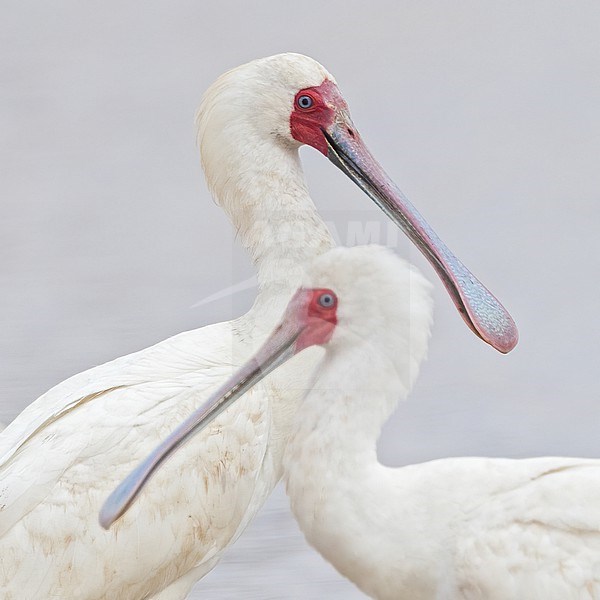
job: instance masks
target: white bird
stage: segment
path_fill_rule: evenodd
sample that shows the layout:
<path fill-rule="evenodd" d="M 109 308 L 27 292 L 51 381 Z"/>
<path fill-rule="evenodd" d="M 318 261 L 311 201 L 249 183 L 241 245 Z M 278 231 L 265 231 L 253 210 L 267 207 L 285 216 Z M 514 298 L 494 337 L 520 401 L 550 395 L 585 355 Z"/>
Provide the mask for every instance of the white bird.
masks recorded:
<path fill-rule="evenodd" d="M 429 257 L 469 326 L 481 337 L 504 353 L 518 341 L 513 321 L 492 295 L 457 261 L 400 193 L 366 150 L 349 117 L 346 104 L 332 78 L 322 66 L 305 56 L 286 54 L 255 61 L 225 74 L 208 90 L 199 113 L 199 139 L 205 175 L 218 203 L 228 214 L 244 247 L 250 252 L 258 273 L 259 293 L 251 312 L 235 320 L 180 334 L 157 345 L 78 374 L 50 390 L 23 411 L 0 436 L 0 596 L 22 600 L 53 597 L 176 600 L 185 598 L 194 582 L 210 570 L 259 509 L 281 475 L 281 461 L 294 410 L 309 379 L 316 355 L 303 357 L 304 367 L 275 375 L 270 382 L 253 390 L 242 404 L 187 447 L 156 480 L 133 510 L 106 532 L 97 523 L 98 510 L 111 489 L 167 433 L 250 355 L 274 324 L 301 275 L 301 264 L 332 247 L 332 239 L 309 198 L 298 154 L 299 145 L 308 143 L 326 154 L 384 208 Z M 105 527 L 116 515 L 104 515 Z M 191 459 L 202 454 L 202 464 Z"/>
<path fill-rule="evenodd" d="M 336 248 L 315 259 L 300 290 L 293 297 L 280 324 L 255 356 L 160 445 L 130 476 L 121 489 L 141 488 L 156 469 L 174 450 L 272 370 L 308 346 L 324 343 L 326 352 L 317 366 L 311 388 L 297 413 L 283 459 L 285 484 L 294 514 L 309 543 L 341 573 L 371 597 L 383 600 L 595 600 L 600 598 L 600 460 L 552 457 L 517 460 L 481 458 L 450 458 L 399 468 L 385 467 L 377 461 L 376 444 L 383 424 L 410 390 L 426 352 L 432 318 L 431 286 L 416 270 L 383 247 Z"/>

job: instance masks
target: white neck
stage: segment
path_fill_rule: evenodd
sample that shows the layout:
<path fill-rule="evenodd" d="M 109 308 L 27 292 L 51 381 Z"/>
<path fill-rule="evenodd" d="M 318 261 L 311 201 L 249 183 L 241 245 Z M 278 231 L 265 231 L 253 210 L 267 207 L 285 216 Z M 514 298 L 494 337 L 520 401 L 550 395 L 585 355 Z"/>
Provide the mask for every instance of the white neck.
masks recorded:
<path fill-rule="evenodd" d="M 312 388 L 297 415 L 293 435 L 286 448 L 284 458 L 284 479 L 293 512 L 308 541 L 337 569 L 367 593 L 377 598 L 421 597 L 417 591 L 421 585 L 424 598 L 431 598 L 429 584 L 434 586 L 436 553 L 431 552 L 426 534 L 428 524 L 418 520 L 419 505 L 423 498 L 418 488 L 420 482 L 411 468 L 391 469 L 383 466 L 377 461 L 376 444 L 381 428 L 401 398 L 406 397 L 414 376 L 409 378 L 366 343 L 363 348 L 340 349 L 327 355 Z M 404 586 L 410 591 L 408 597 L 401 594 Z M 372 380 L 374 371 L 379 375 L 377 381 Z"/>
<path fill-rule="evenodd" d="M 240 144 L 218 137 L 219 150 L 215 152 L 214 145 L 203 141 L 201 145 L 203 163 L 208 183 L 218 203 L 230 218 L 236 232 L 236 237 L 248 252 L 257 270 L 259 291 L 252 313 L 269 311 L 274 305 L 281 309 L 292 291 L 298 287 L 302 273 L 301 266 L 314 257 L 333 247 L 333 239 L 317 212 L 309 195 L 297 149 L 274 138 L 260 139 L 249 132 L 234 138 L 246 140 Z"/>

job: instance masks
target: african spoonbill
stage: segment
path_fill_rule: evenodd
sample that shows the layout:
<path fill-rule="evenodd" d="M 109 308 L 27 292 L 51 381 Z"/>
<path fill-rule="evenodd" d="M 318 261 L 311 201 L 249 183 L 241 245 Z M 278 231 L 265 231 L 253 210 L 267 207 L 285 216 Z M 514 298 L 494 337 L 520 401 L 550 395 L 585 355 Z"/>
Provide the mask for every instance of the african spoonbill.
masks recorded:
<path fill-rule="evenodd" d="M 411 388 L 426 352 L 432 319 L 432 304 L 427 281 L 413 268 L 383 247 L 335 248 L 315 259 L 302 286 L 291 300 L 281 322 L 259 351 L 129 475 L 110 500 L 132 500 L 162 463 L 221 412 L 242 399 L 257 382 L 310 345 L 324 345 L 325 353 L 318 363 L 312 383 L 298 411 L 283 459 L 284 479 L 293 512 L 309 543 L 331 564 L 369 596 L 381 600 L 593 600 L 600 597 L 600 460 L 551 457 L 527 459 L 449 458 L 398 468 L 385 467 L 377 461 L 376 444 L 383 424 Z"/>

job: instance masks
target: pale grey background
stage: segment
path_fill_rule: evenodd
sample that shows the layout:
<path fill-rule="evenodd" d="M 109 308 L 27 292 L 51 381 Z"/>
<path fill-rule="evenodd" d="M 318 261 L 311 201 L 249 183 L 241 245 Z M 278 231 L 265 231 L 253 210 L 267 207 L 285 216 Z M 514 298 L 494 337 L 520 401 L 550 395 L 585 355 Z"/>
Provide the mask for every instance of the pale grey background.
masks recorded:
<path fill-rule="evenodd" d="M 362 1 L 228 2 L 174 1 L 0 1 L 0 417 L 7 422 L 46 389 L 75 372 L 148 345 L 177 332 L 235 316 L 249 307 L 253 293 L 191 309 L 200 299 L 252 274 L 227 222 L 205 189 L 195 146 L 193 115 L 202 92 L 220 72 L 253 58 L 287 50 L 309 53 L 333 71 L 351 106 L 356 123 L 376 155 L 454 251 L 510 308 L 520 327 L 521 343 L 511 356 L 503 357 L 476 339 L 464 326 L 432 271 L 403 240 L 398 251 L 420 264 L 436 286 L 436 324 L 429 358 L 414 394 L 387 426 L 380 444 L 382 460 L 395 465 L 452 455 L 527 456 L 545 454 L 600 456 L 598 372 L 600 239 L 597 234 L 600 212 L 600 6 L 599 2 L 511 1 L 366 2 Z M 305 545 L 288 512 L 281 489 L 221 565 L 197 587 L 196 598 L 356 598 L 361 596 Z M 378 210 L 341 174 L 310 149 L 302 152 L 314 200 L 327 217 L 344 225 L 349 219 L 381 219 Z"/>

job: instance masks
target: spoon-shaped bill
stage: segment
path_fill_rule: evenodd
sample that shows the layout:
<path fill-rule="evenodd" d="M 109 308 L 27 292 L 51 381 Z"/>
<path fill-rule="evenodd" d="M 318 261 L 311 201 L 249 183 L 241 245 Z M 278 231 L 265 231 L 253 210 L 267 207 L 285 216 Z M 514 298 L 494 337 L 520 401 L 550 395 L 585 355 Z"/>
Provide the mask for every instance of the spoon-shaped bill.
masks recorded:
<path fill-rule="evenodd" d="M 465 322 L 475 334 L 500 352 L 507 353 L 515 347 L 518 341 L 518 330 L 510 314 L 482 283 L 469 271 L 441 240 L 417 210 L 398 188 L 371 154 L 345 111 L 340 111 L 331 125 L 323 129 L 328 148 L 327 157 L 354 181 L 383 211 L 389 218 L 399 226 L 430 262 L 440 277 Z"/>

